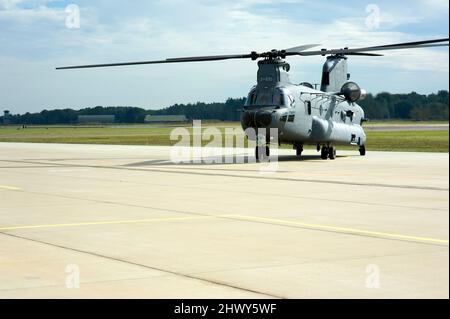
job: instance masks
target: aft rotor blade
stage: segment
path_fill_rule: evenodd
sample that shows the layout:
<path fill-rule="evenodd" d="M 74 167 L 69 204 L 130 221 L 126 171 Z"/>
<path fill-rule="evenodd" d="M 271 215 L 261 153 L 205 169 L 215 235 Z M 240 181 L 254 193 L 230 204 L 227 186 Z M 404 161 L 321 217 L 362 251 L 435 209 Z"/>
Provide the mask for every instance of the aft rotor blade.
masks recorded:
<path fill-rule="evenodd" d="M 354 56 L 367 56 L 374 57 L 385 56 L 381 54 L 369 53 L 356 52 L 354 53 L 348 53 L 345 55 Z"/>
<path fill-rule="evenodd" d="M 448 46 L 448 43 L 445 44 L 441 42 L 449 42 L 449 38 L 441 39 L 423 41 L 415 42 L 402 43 L 379 46 L 350 49 L 349 48 L 339 49 L 335 49 L 329 50 L 325 49 L 318 51 L 311 51 L 301 52 L 297 54 L 303 56 L 325 55 L 329 55 L 338 54 L 347 55 L 351 53 L 362 53 L 375 51 L 396 50 L 401 49 L 422 48 L 437 47 Z"/>
<path fill-rule="evenodd" d="M 246 55 L 228 55 L 206 56 L 191 57 L 177 58 L 171 58 L 163 60 L 148 61 L 132 62 L 116 63 L 100 64 L 84 65 L 74 66 L 61 67 L 55 68 L 58 70 L 76 69 L 95 68 L 111 67 L 126 66 L 143 65 L 156 64 L 181 63 L 186 62 L 195 62 L 216 61 L 234 59 L 244 59 L 252 57 L 251 53 Z"/>
<path fill-rule="evenodd" d="M 419 46 L 436 43 L 443 42 L 448 42 L 449 40 L 449 38 L 441 38 L 443 39 L 428 40 L 422 41 L 410 42 L 395 44 L 380 46 L 375 46 L 381 48 L 385 47 L 408 46 L 412 45 L 415 46 Z"/>

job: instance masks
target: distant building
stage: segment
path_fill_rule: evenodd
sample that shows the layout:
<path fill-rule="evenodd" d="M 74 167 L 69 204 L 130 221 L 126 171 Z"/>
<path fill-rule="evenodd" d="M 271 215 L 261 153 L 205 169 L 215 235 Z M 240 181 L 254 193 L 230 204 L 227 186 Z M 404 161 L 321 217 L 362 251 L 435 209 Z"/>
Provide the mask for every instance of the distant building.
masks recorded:
<path fill-rule="evenodd" d="M 78 118 L 78 123 L 83 124 L 108 124 L 115 123 L 115 115 L 79 115 Z"/>
<path fill-rule="evenodd" d="M 188 118 L 184 115 L 147 115 L 145 118 L 145 122 L 148 123 L 173 123 L 188 122 Z"/>
<path fill-rule="evenodd" d="M 6 110 L 4 112 L 3 120 L 3 124 L 6 125 L 10 124 L 10 111 Z"/>

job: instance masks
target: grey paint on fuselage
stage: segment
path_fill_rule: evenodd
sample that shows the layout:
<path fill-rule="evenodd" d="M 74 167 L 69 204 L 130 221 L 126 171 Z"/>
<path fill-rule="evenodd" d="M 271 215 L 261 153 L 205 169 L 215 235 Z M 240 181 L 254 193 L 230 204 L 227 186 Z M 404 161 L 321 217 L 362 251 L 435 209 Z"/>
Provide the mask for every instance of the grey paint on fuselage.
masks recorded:
<path fill-rule="evenodd" d="M 272 112 L 272 123 L 266 128 L 278 128 L 278 142 L 292 144 L 339 144 L 364 146 L 366 141 L 366 136 L 361 125 L 364 118 L 364 112 L 359 105 L 347 101 L 333 92 L 325 92 L 312 89 L 308 86 L 292 84 L 289 79 L 289 66 L 283 61 L 259 61 L 258 84 L 251 90 L 243 113 L 242 124 L 244 130 L 251 127 L 245 120 L 245 112 Z M 282 92 L 284 103 L 268 105 L 257 100 L 254 96 L 273 96 L 277 92 Z"/>
<path fill-rule="evenodd" d="M 356 104 L 341 100 L 335 96 L 330 95 L 326 96 L 323 92 L 311 89 L 304 86 L 289 86 L 285 90 L 290 92 L 294 96 L 295 100 L 294 105 L 283 108 L 276 111 L 274 123 L 277 124 L 270 127 L 278 127 L 280 134 L 280 141 L 289 143 L 302 142 L 306 144 L 310 143 L 314 144 L 321 143 L 346 144 L 353 144 L 364 145 L 366 140 L 366 136 L 362 127 L 361 122 L 364 117 L 364 113 L 361 107 Z M 289 119 L 289 114 L 296 114 L 293 122 L 278 120 L 287 114 Z M 348 111 L 353 112 L 353 117 L 346 116 Z M 311 114 L 309 114 L 309 103 L 311 103 Z"/>

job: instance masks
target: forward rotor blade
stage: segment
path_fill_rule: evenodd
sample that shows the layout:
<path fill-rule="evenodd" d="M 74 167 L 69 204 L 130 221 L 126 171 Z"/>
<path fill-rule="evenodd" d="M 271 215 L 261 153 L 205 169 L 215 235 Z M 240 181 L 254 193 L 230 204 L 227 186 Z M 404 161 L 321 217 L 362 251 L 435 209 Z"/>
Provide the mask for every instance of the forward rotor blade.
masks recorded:
<path fill-rule="evenodd" d="M 176 58 L 171 58 L 164 60 L 134 62 L 116 63 L 103 64 L 83 65 L 75 66 L 59 67 L 55 69 L 57 70 L 77 69 L 94 68 L 112 67 L 123 66 L 143 65 L 154 64 L 164 64 L 173 63 L 194 62 L 217 61 L 223 60 L 234 59 L 244 59 L 252 57 L 251 53 L 246 55 L 229 55 L 207 56 L 192 57 Z"/>
<path fill-rule="evenodd" d="M 347 48 L 341 49 L 335 49 L 329 50 L 325 49 L 318 51 L 308 51 L 297 54 L 303 56 L 326 55 L 331 55 L 338 54 L 347 55 L 351 53 L 362 53 L 375 51 L 396 50 L 401 49 L 422 48 L 437 47 L 448 46 L 448 43 L 446 45 L 440 42 L 448 42 L 450 38 L 445 39 L 427 40 L 428 41 L 412 42 L 395 44 L 380 46 L 368 47 L 351 49 Z"/>
<path fill-rule="evenodd" d="M 284 50 L 288 53 L 294 53 L 301 52 L 314 47 L 320 46 L 322 44 L 307 44 L 309 45 L 304 45 L 291 48 Z"/>
<path fill-rule="evenodd" d="M 73 66 L 61 67 L 57 67 L 56 70 L 80 69 L 89 68 L 99 68 L 106 67 L 127 66 L 135 65 L 154 64 L 158 64 L 169 63 L 165 60 L 160 60 L 162 61 L 151 61 L 133 62 L 119 63 L 101 64 L 85 65 Z"/>
<path fill-rule="evenodd" d="M 174 62 L 196 62 L 211 61 L 215 61 L 233 59 L 245 59 L 253 57 L 249 54 L 244 54 L 246 55 L 228 55 L 208 56 L 188 57 L 176 58 L 172 58 L 166 59 L 167 63 Z"/>

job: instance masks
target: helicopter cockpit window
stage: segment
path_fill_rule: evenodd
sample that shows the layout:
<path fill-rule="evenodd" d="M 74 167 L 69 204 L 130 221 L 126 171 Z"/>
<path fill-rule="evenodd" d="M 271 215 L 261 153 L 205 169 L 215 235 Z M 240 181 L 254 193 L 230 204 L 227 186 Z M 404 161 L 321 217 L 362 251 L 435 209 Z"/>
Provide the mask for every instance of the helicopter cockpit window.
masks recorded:
<path fill-rule="evenodd" d="M 285 96 L 284 94 L 280 94 L 280 101 L 279 105 L 282 106 L 286 105 L 286 101 Z"/>
<path fill-rule="evenodd" d="M 322 81 L 322 85 L 330 85 L 330 73 L 328 72 L 324 72 L 323 74 Z"/>
<path fill-rule="evenodd" d="M 256 100 L 256 105 L 266 106 L 271 105 L 273 104 L 272 99 L 273 101 L 273 97 L 271 94 L 265 93 L 259 93 Z"/>
<path fill-rule="evenodd" d="M 285 98 L 283 93 L 282 92 L 278 92 L 273 95 L 273 104 L 279 106 L 285 106 Z"/>
<path fill-rule="evenodd" d="M 248 96 L 245 104 L 248 106 L 253 105 L 257 104 L 256 103 L 257 98 L 257 94 L 256 90 L 252 90 L 249 94 Z"/>
<path fill-rule="evenodd" d="M 252 106 L 278 106 L 280 107 L 291 106 L 292 102 L 291 97 L 288 97 L 284 92 L 280 90 L 281 91 L 276 91 L 272 93 L 270 92 L 258 92 L 254 91 L 249 94 L 247 101 L 247 105 Z"/>

